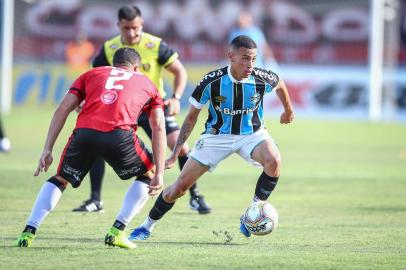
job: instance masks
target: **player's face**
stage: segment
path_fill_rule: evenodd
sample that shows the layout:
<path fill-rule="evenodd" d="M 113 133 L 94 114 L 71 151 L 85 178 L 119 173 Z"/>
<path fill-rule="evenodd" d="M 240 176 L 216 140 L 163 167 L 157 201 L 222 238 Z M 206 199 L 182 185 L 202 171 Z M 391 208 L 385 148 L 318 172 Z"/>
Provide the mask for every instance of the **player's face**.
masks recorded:
<path fill-rule="evenodd" d="M 132 20 L 127 20 L 123 19 L 118 22 L 118 26 L 120 30 L 122 38 L 123 43 L 126 45 L 132 45 L 138 43 L 140 40 L 143 27 L 143 20 L 141 17 L 137 17 Z"/>
<path fill-rule="evenodd" d="M 237 80 L 241 80 L 248 77 L 252 72 L 256 61 L 257 49 L 238 48 L 240 49 L 234 49 L 230 51 L 228 55 L 231 63 L 231 67 L 233 74 L 234 75 L 235 75 Z"/>

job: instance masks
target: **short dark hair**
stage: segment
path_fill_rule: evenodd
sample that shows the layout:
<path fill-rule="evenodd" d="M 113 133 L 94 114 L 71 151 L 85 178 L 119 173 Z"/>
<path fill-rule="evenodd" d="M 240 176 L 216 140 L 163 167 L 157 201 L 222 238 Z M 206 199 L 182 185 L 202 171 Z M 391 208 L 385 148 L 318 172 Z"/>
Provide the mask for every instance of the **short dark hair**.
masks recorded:
<path fill-rule="evenodd" d="M 126 66 L 139 66 L 141 57 L 140 56 L 138 52 L 134 49 L 128 47 L 124 47 L 119 49 L 114 53 L 113 60 L 113 66 L 125 65 Z"/>
<path fill-rule="evenodd" d="M 242 47 L 242 48 L 253 49 L 257 48 L 257 46 L 253 39 L 252 39 L 249 37 L 244 35 L 240 35 L 236 37 L 231 41 L 230 46 L 234 49 L 238 49 Z"/>
<path fill-rule="evenodd" d="M 118 11 L 118 20 L 120 21 L 124 19 L 127 20 L 131 21 L 135 19 L 136 17 L 140 17 L 142 16 L 141 11 L 137 6 L 125 5 L 127 6 L 122 6 Z"/>

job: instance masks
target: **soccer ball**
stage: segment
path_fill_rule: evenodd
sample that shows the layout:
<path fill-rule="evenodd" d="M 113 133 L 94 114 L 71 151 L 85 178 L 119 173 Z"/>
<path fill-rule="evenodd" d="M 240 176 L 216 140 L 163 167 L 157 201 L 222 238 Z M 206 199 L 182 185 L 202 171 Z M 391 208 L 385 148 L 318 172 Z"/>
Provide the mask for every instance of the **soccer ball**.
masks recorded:
<path fill-rule="evenodd" d="M 241 221 L 248 231 L 255 235 L 266 235 L 274 231 L 277 226 L 278 222 L 278 214 L 276 210 L 269 202 L 265 201 L 258 201 L 252 203 L 247 209 L 242 217 Z"/>

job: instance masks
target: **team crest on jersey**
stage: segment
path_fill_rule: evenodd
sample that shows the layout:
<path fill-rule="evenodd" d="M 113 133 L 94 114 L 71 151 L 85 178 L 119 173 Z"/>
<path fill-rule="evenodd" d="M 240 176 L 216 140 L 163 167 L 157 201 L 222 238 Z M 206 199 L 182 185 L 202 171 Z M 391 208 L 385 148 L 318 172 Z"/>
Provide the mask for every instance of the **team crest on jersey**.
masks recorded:
<path fill-rule="evenodd" d="M 151 49 L 155 47 L 155 44 L 153 42 L 149 42 L 144 45 L 149 49 Z"/>
<path fill-rule="evenodd" d="M 256 93 L 251 97 L 250 98 L 251 103 L 256 104 L 260 99 L 260 94 L 258 93 Z"/>
<path fill-rule="evenodd" d="M 215 101 L 219 103 L 222 103 L 226 101 L 226 97 L 224 96 L 218 96 L 214 97 Z"/>
<path fill-rule="evenodd" d="M 109 47 L 114 50 L 115 50 L 120 47 L 119 46 L 118 44 L 111 44 Z"/>
<path fill-rule="evenodd" d="M 150 70 L 151 66 L 149 63 L 143 63 L 142 65 L 142 69 L 147 72 Z"/>
<path fill-rule="evenodd" d="M 101 96 L 101 100 L 103 103 L 108 105 L 113 103 L 117 100 L 118 96 L 117 92 L 115 91 L 105 91 Z"/>

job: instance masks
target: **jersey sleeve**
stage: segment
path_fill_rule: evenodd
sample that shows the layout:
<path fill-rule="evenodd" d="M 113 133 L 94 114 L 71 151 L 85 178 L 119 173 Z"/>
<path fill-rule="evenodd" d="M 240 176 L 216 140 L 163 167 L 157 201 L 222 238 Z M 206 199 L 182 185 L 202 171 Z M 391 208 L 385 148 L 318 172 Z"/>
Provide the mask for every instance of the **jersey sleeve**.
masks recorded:
<path fill-rule="evenodd" d="M 159 108 L 164 109 L 164 105 L 163 100 L 161 96 L 155 86 L 154 86 L 152 90 L 151 98 L 149 100 L 144 106 L 142 110 L 143 111 L 147 112 L 149 116 L 150 111 L 153 109 Z"/>
<path fill-rule="evenodd" d="M 178 54 L 170 47 L 169 46 L 166 42 L 162 41 L 161 41 L 159 46 L 158 57 L 158 63 L 162 66 L 166 67 L 167 66 L 173 62 L 178 58 Z"/>
<path fill-rule="evenodd" d="M 104 45 L 103 45 L 100 50 L 99 52 L 93 61 L 92 64 L 93 67 L 108 66 L 110 66 L 107 59 L 104 47 Z"/>
<path fill-rule="evenodd" d="M 208 101 L 210 98 L 210 84 L 205 84 L 199 83 L 193 92 L 190 98 L 189 99 L 189 103 L 193 105 L 194 107 L 198 109 L 202 109 Z"/>
<path fill-rule="evenodd" d="M 266 84 L 266 88 L 265 91 L 269 93 L 270 92 L 277 86 L 280 80 L 279 76 L 275 73 L 269 70 L 268 72 L 267 70 L 268 76 L 265 77 Z"/>
<path fill-rule="evenodd" d="M 81 103 L 85 98 L 86 94 L 85 93 L 85 73 L 78 77 L 73 83 L 69 89 L 67 93 L 70 93 L 75 95 L 79 97 Z"/>

